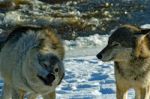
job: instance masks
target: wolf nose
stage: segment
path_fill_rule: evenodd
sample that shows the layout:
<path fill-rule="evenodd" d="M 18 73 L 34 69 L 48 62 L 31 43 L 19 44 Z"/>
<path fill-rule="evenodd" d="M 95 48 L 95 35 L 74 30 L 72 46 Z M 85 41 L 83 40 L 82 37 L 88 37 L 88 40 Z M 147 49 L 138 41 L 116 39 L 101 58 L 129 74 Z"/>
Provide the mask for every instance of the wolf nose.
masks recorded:
<path fill-rule="evenodd" d="M 98 59 L 102 59 L 102 55 L 101 54 L 97 54 L 96 56 Z"/>
<path fill-rule="evenodd" d="M 50 72 L 47 76 L 47 82 L 51 84 L 55 79 L 55 75 L 51 73 Z"/>

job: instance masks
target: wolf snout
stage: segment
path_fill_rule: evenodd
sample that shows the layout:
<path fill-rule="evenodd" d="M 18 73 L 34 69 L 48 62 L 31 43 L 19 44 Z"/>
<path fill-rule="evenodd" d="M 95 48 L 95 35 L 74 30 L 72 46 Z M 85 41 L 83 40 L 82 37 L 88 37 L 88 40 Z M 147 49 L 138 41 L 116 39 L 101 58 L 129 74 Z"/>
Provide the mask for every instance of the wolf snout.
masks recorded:
<path fill-rule="evenodd" d="M 47 80 L 47 83 L 50 84 L 55 80 L 55 75 L 51 73 L 50 73 L 46 76 Z"/>
<path fill-rule="evenodd" d="M 38 75 L 39 79 L 41 79 L 44 83 L 46 85 L 50 85 L 51 86 L 55 79 L 56 78 L 54 74 L 53 73 L 49 73 L 45 76 L 47 77 L 45 77 Z"/>

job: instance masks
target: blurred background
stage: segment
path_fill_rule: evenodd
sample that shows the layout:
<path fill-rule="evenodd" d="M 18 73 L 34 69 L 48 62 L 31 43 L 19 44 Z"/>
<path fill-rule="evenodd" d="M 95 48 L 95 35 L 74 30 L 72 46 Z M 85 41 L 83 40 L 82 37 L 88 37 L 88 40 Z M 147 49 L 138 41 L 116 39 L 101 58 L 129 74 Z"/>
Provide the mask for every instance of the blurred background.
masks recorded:
<path fill-rule="evenodd" d="M 5 15 L 11 12 L 9 11 L 19 11 L 16 13 L 20 15 L 16 18 L 20 17 L 19 21 L 22 20 L 27 22 L 27 20 L 31 19 L 31 16 L 42 17 L 48 17 L 50 21 L 54 20 L 54 22 L 51 22 L 50 25 L 55 28 L 56 28 L 58 32 L 63 38 L 68 40 L 75 39 L 80 36 L 88 36 L 94 34 L 102 34 L 100 35 L 108 34 L 110 30 L 122 24 L 127 24 L 142 25 L 150 22 L 149 17 L 150 19 L 150 5 L 149 0 L 38 0 L 31 0 L 33 1 L 27 0 L 1 0 L 0 3 L 7 4 L 8 7 L 4 8 L 2 4 L 0 12 L 1 11 L 2 12 L 0 16 L 0 19 L 3 21 L 3 17 L 8 15 Z M 10 5 L 14 5 L 9 3 L 16 2 L 17 2 L 17 9 L 13 9 Z M 1 23 L 0 25 L 6 24 L 10 25 L 12 23 L 14 24 L 15 22 L 0 22 Z M 30 3 L 24 4 L 19 4 L 18 1 L 27 1 Z M 61 19 L 61 17 L 63 22 L 62 23 L 57 20 Z M 2 26 L 1 27 L 5 29 L 6 27 Z M 42 21 L 39 21 L 35 24 L 39 23 Z M 5 21 L 9 21 L 6 18 Z"/>
<path fill-rule="evenodd" d="M 90 26 L 80 30 L 81 29 L 73 29 L 74 31 L 71 38 L 72 39 L 75 37 L 82 36 L 88 36 L 92 34 L 98 33 L 99 34 L 108 34 L 110 30 L 122 24 L 127 24 L 142 25 L 150 22 L 150 5 L 149 0 L 76 0 L 78 1 L 72 0 L 68 0 L 68 2 L 66 2 L 60 5 L 62 8 L 63 6 L 62 14 L 63 12 L 68 13 L 66 12 L 74 14 L 77 18 L 81 18 L 80 19 L 90 23 L 91 25 L 91 29 Z M 66 39 L 70 39 L 70 37 L 67 35 L 72 35 L 68 33 L 65 36 Z"/>

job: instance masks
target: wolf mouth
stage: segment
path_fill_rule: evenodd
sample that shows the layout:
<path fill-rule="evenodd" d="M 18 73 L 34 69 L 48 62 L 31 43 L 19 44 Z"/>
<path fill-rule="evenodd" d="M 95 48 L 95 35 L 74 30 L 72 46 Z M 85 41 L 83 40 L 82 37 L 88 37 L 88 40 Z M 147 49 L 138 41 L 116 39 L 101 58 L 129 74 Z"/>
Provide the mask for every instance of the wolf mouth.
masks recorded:
<path fill-rule="evenodd" d="M 53 81 L 55 80 L 55 76 L 50 76 L 49 78 L 49 75 L 45 78 L 39 75 L 37 75 L 38 77 L 45 85 L 52 86 Z"/>
<path fill-rule="evenodd" d="M 111 57 L 108 61 L 112 61 L 114 58 L 115 57 Z"/>
<path fill-rule="evenodd" d="M 108 59 L 104 59 L 101 61 L 106 62 L 111 61 L 115 58 L 113 57 L 112 57 Z"/>

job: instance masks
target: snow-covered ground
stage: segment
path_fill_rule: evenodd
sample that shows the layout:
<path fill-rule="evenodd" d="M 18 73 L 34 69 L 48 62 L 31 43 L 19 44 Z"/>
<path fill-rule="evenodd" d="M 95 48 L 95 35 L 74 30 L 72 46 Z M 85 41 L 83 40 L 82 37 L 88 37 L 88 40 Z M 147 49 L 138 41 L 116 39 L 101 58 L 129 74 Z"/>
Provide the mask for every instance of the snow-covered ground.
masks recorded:
<path fill-rule="evenodd" d="M 66 73 L 65 79 L 64 79 L 62 83 L 57 89 L 57 99 L 116 99 L 115 93 L 116 94 L 115 84 L 114 73 L 114 69 L 113 62 L 104 63 L 100 61 L 98 61 L 94 54 L 93 56 L 78 57 L 70 58 L 66 58 L 64 62 L 65 63 Z M 134 94 L 133 90 L 130 90 L 129 93 L 129 99 L 133 99 L 134 95 Z"/>
<path fill-rule="evenodd" d="M 93 56 L 78 57 L 72 58 L 66 58 L 64 62 L 65 62 L 66 74 L 65 78 L 63 82 L 60 87 L 57 88 L 57 91 L 58 99 L 115 99 L 115 84 L 113 68 L 113 63 L 104 63 L 100 61 L 98 61 L 94 54 Z"/>

